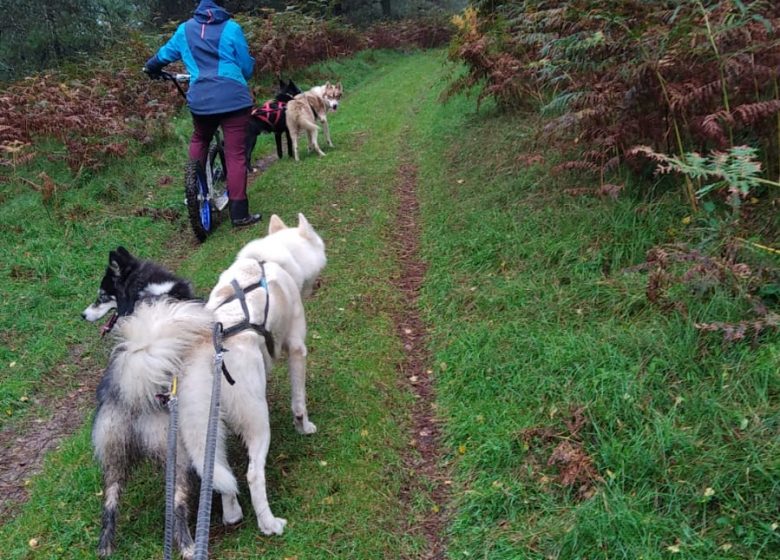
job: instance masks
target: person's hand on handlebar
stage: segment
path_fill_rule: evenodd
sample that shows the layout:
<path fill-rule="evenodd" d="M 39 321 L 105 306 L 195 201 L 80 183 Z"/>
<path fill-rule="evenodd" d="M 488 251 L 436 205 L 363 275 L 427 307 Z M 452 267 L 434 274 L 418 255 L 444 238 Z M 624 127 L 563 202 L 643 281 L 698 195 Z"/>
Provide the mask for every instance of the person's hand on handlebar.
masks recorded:
<path fill-rule="evenodd" d="M 159 80 L 163 79 L 163 74 L 161 70 L 153 70 L 147 66 L 143 66 L 143 72 L 147 74 L 150 79 L 155 80 Z"/>

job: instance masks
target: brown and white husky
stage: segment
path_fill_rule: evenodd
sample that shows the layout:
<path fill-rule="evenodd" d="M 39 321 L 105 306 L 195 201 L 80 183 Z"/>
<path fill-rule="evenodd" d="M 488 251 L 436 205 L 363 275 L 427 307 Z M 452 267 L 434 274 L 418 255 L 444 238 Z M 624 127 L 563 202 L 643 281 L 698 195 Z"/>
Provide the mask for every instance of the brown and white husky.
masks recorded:
<path fill-rule="evenodd" d="M 321 156 L 325 155 L 318 145 L 317 140 L 319 129 L 318 122 L 322 123 L 323 130 L 329 147 L 334 147 L 330 134 L 327 118 L 327 113 L 338 109 L 343 91 L 341 83 L 333 84 L 327 81 L 325 85 L 315 87 L 297 96 L 287 104 L 286 115 L 286 121 L 292 143 L 294 157 L 298 162 L 298 139 L 304 131 L 307 135 L 309 144 L 309 151 L 314 150 Z"/>

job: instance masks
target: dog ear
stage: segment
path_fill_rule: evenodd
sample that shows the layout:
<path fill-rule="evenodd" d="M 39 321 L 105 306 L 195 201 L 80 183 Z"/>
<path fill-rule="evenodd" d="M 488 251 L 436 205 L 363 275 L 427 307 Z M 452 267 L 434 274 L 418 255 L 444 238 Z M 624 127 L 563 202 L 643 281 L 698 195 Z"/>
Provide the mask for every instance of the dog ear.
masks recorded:
<path fill-rule="evenodd" d="M 127 249 L 122 246 L 118 246 L 116 250 L 116 252 L 126 259 L 128 260 L 134 258 L 131 254 Z"/>
<path fill-rule="evenodd" d="M 281 230 L 286 229 L 287 227 L 279 216 L 273 213 L 269 221 L 269 229 L 268 231 L 269 235 Z"/>
<path fill-rule="evenodd" d="M 135 259 L 129 251 L 122 246 L 118 246 L 116 250 L 110 252 L 109 259 L 109 268 L 113 271 L 116 276 L 120 276 L 127 269 L 132 268 L 131 264 Z"/>
<path fill-rule="evenodd" d="M 108 269 L 114 276 L 118 277 L 122 274 L 122 270 L 121 263 L 122 259 L 120 255 L 115 251 L 110 251 L 109 256 L 109 264 Z"/>
<path fill-rule="evenodd" d="M 308 221 L 302 213 L 299 213 L 298 216 L 299 221 L 298 224 L 298 229 L 302 237 L 306 238 L 310 238 L 314 236 L 314 230 Z"/>
<path fill-rule="evenodd" d="M 283 89 L 284 87 L 285 89 L 286 85 L 284 81 L 280 78 L 279 79 L 279 87 Z"/>

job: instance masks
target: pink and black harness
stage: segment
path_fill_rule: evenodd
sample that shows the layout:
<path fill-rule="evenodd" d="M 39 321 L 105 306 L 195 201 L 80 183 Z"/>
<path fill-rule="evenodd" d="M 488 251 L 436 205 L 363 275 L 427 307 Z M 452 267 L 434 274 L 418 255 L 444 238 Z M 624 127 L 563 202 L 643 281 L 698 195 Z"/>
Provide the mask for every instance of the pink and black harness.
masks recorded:
<path fill-rule="evenodd" d="M 285 117 L 286 103 L 281 101 L 269 100 L 261 106 L 253 108 L 251 112 L 252 117 L 263 122 L 271 129 L 277 131 L 282 131 L 286 128 Z"/>

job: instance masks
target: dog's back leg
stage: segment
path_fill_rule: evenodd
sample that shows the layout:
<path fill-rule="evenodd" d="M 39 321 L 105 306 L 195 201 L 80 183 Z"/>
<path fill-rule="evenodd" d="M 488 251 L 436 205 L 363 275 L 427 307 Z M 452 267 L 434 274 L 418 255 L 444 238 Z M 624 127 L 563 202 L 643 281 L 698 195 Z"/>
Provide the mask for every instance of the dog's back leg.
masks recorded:
<path fill-rule="evenodd" d="M 323 131 L 327 140 L 329 148 L 330 147 L 334 147 L 333 143 L 331 139 L 327 118 L 323 117 L 322 120 L 322 125 Z"/>
<path fill-rule="evenodd" d="M 102 404 L 98 410 L 93 426 L 92 438 L 96 456 L 101 464 L 103 474 L 104 488 L 103 493 L 104 497 L 102 519 L 102 524 L 98 548 L 98 555 L 105 558 L 114 552 L 119 499 L 126 483 L 132 457 L 129 452 L 132 436 L 130 432 L 131 418 L 109 404 Z"/>
<path fill-rule="evenodd" d="M 104 500 L 102 518 L 102 524 L 98 548 L 98 555 L 101 557 L 107 557 L 113 553 L 115 544 L 116 526 L 118 514 L 118 503 L 127 478 L 127 471 L 125 467 L 118 464 L 107 464 L 103 466 L 104 476 Z"/>
<path fill-rule="evenodd" d="M 292 153 L 292 143 L 290 135 L 289 129 L 285 127 L 284 132 L 285 136 L 286 134 L 287 141 L 288 157 L 291 157 Z"/>
<path fill-rule="evenodd" d="M 295 126 L 291 127 L 288 126 L 290 139 L 292 147 L 291 153 L 295 160 L 295 161 L 299 161 L 298 143 L 299 139 L 299 130 Z"/>
<path fill-rule="evenodd" d="M 180 550 L 183 560 L 189 560 L 194 557 L 195 547 L 189 528 L 189 508 L 188 504 L 191 491 L 193 487 L 191 471 L 189 469 L 189 463 L 186 459 L 186 450 L 179 439 L 179 449 L 177 453 L 176 478 L 176 483 L 174 495 L 174 538 Z"/>
<path fill-rule="evenodd" d="M 282 143 L 282 132 L 278 131 L 275 131 L 274 133 L 276 144 L 278 160 L 283 158 Z"/>
<path fill-rule="evenodd" d="M 188 372 L 181 380 L 179 396 L 181 436 L 188 457 L 198 474 L 202 478 L 205 454 L 205 436 L 207 432 L 211 391 L 213 348 L 206 347 L 198 350 L 199 354 L 186 368 Z M 242 519 L 243 513 L 236 497 L 238 492 L 237 481 L 227 462 L 225 446 L 226 428 L 220 419 L 219 424 L 213 476 L 213 489 L 221 494 L 223 507 L 223 523 L 234 524 Z M 226 384 L 223 382 L 223 403 Z M 229 370 L 231 364 L 227 364 Z"/>
<path fill-rule="evenodd" d="M 247 479 L 259 529 L 264 535 L 282 535 L 287 520 L 274 516 L 269 505 L 266 486 L 265 466 L 271 438 L 268 406 L 266 398 L 266 377 L 265 358 L 257 341 L 245 340 L 238 341 L 236 336 L 236 343 L 232 343 L 225 358 L 227 367 L 236 380 L 236 385 L 225 389 L 226 404 L 225 408 L 229 415 L 228 421 L 246 444 L 249 460 Z"/>
<path fill-rule="evenodd" d="M 317 125 L 311 127 L 307 127 L 307 132 L 309 143 L 309 152 L 313 149 L 321 156 L 325 156 L 326 155 L 321 149 L 318 144 L 317 140 L 319 128 Z"/>
<path fill-rule="evenodd" d="M 266 535 L 281 535 L 287 522 L 282 518 L 278 518 L 273 515 L 268 502 L 266 486 L 265 467 L 270 441 L 270 427 L 267 404 L 264 399 L 262 405 L 256 410 L 256 414 L 253 418 L 253 423 L 258 425 L 247 435 L 247 446 L 249 458 L 249 464 L 247 472 L 247 480 L 249 484 L 252 502 L 257 518 L 258 526 L 261 532 Z"/>

